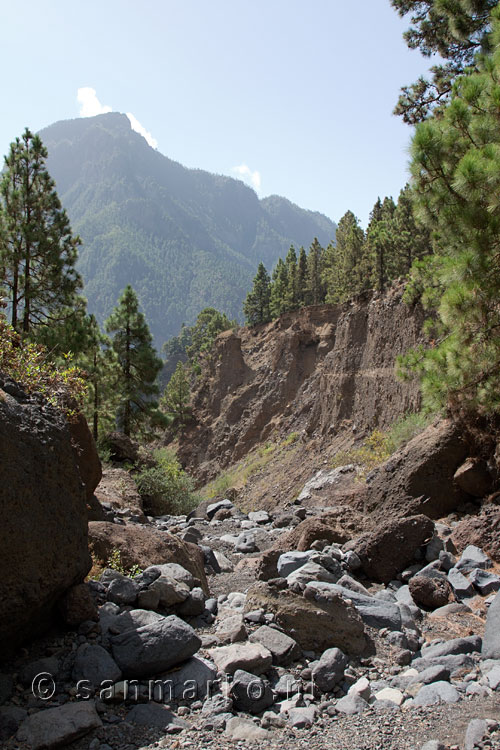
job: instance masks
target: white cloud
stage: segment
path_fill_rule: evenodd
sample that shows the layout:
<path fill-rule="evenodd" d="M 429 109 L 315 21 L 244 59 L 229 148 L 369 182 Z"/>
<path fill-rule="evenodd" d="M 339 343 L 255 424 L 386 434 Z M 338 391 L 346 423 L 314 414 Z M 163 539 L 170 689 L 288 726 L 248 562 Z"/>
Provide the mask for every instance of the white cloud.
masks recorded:
<path fill-rule="evenodd" d="M 142 124 L 138 121 L 132 113 L 126 112 L 127 116 L 131 124 L 132 129 L 144 137 L 147 142 L 151 147 L 156 149 L 158 145 L 157 140 L 152 136 L 150 132 L 146 130 Z"/>
<path fill-rule="evenodd" d="M 90 87 L 80 87 L 77 92 L 77 100 L 80 104 L 80 117 L 90 117 L 106 113 L 111 112 L 112 108 L 108 105 L 103 105 L 99 100 L 94 89 Z"/>
<path fill-rule="evenodd" d="M 243 181 L 249 184 L 259 193 L 261 186 L 261 175 L 259 171 L 253 171 L 245 164 L 241 164 L 241 165 L 233 167 L 231 171 L 238 175 Z"/>

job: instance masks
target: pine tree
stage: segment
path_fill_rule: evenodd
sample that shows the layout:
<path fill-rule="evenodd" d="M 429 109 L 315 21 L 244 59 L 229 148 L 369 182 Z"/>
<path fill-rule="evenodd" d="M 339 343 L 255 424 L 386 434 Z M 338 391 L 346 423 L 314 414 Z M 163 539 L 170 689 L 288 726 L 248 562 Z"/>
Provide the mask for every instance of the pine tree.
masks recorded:
<path fill-rule="evenodd" d="M 413 199 L 411 187 L 407 184 L 400 192 L 395 212 L 393 225 L 394 229 L 395 257 L 394 277 L 405 276 L 409 273 L 414 262 L 424 257 L 432 252 L 430 232 L 422 223 L 416 220 L 413 207 Z"/>
<path fill-rule="evenodd" d="M 297 304 L 299 308 L 303 307 L 308 304 L 307 299 L 308 296 L 307 291 L 308 272 L 307 257 L 304 247 L 301 247 L 299 251 L 299 255 L 297 267 Z"/>
<path fill-rule="evenodd" d="M 285 263 L 287 274 L 287 288 L 284 303 L 284 311 L 292 311 L 297 309 L 299 304 L 298 297 L 298 279 L 297 256 L 294 246 L 292 245 L 289 250 L 285 259 Z"/>
<path fill-rule="evenodd" d="M 492 54 L 481 61 L 479 71 L 458 78 L 450 102 L 440 113 L 440 117 L 431 118 L 418 126 L 412 144 L 412 173 L 419 215 L 433 235 L 436 253 L 427 259 L 434 286 L 429 290 L 434 300 L 439 290 L 438 321 L 431 320 L 433 347 L 418 351 L 406 358 L 406 365 L 416 369 L 422 375 L 422 389 L 428 404 L 435 406 L 449 405 L 462 410 L 477 409 L 486 414 L 500 412 L 500 267 L 499 260 L 500 215 L 498 204 L 500 189 L 500 126 L 498 116 L 498 103 L 500 99 L 500 8 L 493 12 Z"/>
<path fill-rule="evenodd" d="M 325 294 L 324 285 L 322 279 L 324 255 L 324 251 L 316 237 L 310 247 L 307 262 L 307 292 L 306 303 L 312 305 L 316 305 L 324 302 Z"/>
<path fill-rule="evenodd" d="M 248 325 L 255 325 L 267 322 L 271 319 L 270 308 L 270 297 L 271 287 L 269 274 L 261 261 L 258 267 L 257 273 L 253 281 L 253 288 L 247 295 L 243 309 L 246 321 Z"/>
<path fill-rule="evenodd" d="M 394 279 L 395 259 L 395 248 L 394 215 L 396 207 L 392 198 L 385 198 L 382 203 L 379 197 L 370 216 L 370 221 L 367 229 L 365 251 L 370 260 L 371 273 L 370 286 L 378 291 L 383 292 L 386 288 L 390 280 Z"/>
<path fill-rule="evenodd" d="M 39 137 L 26 129 L 22 137 L 11 144 L 0 186 L 4 210 L 5 228 L 0 248 L 0 265 L 4 270 L 4 285 L 7 291 L 12 326 L 23 335 L 50 344 L 60 343 L 74 327 L 82 324 L 86 303 L 78 294 L 83 285 L 75 267 L 80 239 L 72 234 L 67 214 L 62 208 L 55 186 L 45 167 L 47 152 Z"/>
<path fill-rule="evenodd" d="M 330 303 L 342 302 L 356 295 L 367 287 L 367 275 L 364 252 L 364 242 L 365 238 L 363 229 L 359 226 L 359 221 L 352 212 L 348 211 L 339 221 L 336 234 L 336 244 L 330 243 L 325 252 L 325 259 L 323 276 L 326 289 L 326 301 Z"/>
<path fill-rule="evenodd" d="M 121 370 L 120 385 L 120 403 L 118 415 L 119 426 L 126 436 L 130 436 L 132 430 L 136 431 L 152 417 L 157 407 L 154 397 L 159 393 L 155 380 L 162 367 L 162 361 L 157 356 L 152 344 L 152 338 L 144 316 L 139 310 L 138 300 L 133 288 L 129 284 L 125 289 L 117 305 L 106 323 L 106 331 L 112 335 L 112 346 L 116 353 Z"/>
<path fill-rule="evenodd" d="M 420 77 L 416 83 L 403 88 L 395 112 L 403 117 L 406 123 L 414 124 L 427 118 L 435 111 L 439 116 L 439 110 L 446 106 L 450 98 L 455 79 L 471 66 L 476 66 L 476 52 L 489 50 L 490 13 L 497 6 L 498 0 L 391 0 L 391 4 L 401 16 L 411 13 L 411 28 L 403 35 L 410 49 L 419 49 L 426 58 L 436 53 L 446 62 L 431 67 L 432 77 L 430 81 Z"/>
<path fill-rule="evenodd" d="M 113 428 L 116 418 L 116 413 L 119 403 L 120 368 L 116 354 L 111 345 L 111 340 L 101 332 L 97 321 L 94 315 L 90 315 L 87 319 L 87 325 L 85 349 L 78 358 L 77 364 L 86 373 L 87 395 L 84 411 L 91 428 L 96 442 L 103 431 L 109 431 Z"/>
<path fill-rule="evenodd" d="M 190 343 L 186 350 L 187 355 L 191 365 L 196 367 L 202 357 L 210 353 L 213 347 L 215 340 L 219 333 L 228 330 L 236 325 L 236 321 L 229 320 L 225 313 L 220 312 L 214 308 L 209 307 L 203 309 L 198 315 L 196 322 L 191 328 L 190 335 Z"/>
<path fill-rule="evenodd" d="M 278 317 L 285 311 L 286 305 L 286 296 L 288 285 L 287 267 L 281 258 L 279 258 L 276 266 L 273 272 L 270 297 L 270 313 L 272 318 Z"/>
<path fill-rule="evenodd" d="M 176 423 L 182 427 L 186 422 L 190 412 L 189 403 L 191 395 L 189 379 L 186 370 L 186 366 L 179 361 L 161 399 L 161 405 L 169 414 L 173 415 Z"/>

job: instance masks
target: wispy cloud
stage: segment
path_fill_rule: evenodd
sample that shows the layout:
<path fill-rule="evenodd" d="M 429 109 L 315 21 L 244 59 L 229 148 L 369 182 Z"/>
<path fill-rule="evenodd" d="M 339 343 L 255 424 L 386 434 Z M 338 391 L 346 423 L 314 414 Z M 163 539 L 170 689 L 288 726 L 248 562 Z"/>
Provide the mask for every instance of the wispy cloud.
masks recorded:
<path fill-rule="evenodd" d="M 231 171 L 237 175 L 245 182 L 250 185 L 258 192 L 260 191 L 261 187 L 261 176 L 260 172 L 256 170 L 252 171 L 246 164 L 241 164 L 241 165 L 233 167 Z"/>
<path fill-rule="evenodd" d="M 77 92 L 77 100 L 81 106 L 80 107 L 80 117 L 90 117 L 106 113 L 111 112 L 112 108 L 108 105 L 102 105 L 96 94 L 96 90 L 91 87 L 80 87 Z"/>
<path fill-rule="evenodd" d="M 97 96 L 95 88 L 89 87 L 80 87 L 77 92 L 77 100 L 80 105 L 80 111 L 79 113 L 81 117 L 92 117 L 101 114 L 112 112 L 112 107 L 108 105 L 103 105 Z M 131 124 L 131 128 L 142 136 L 152 148 L 157 148 L 158 142 L 152 135 L 137 119 L 131 112 L 126 112 L 127 116 Z"/>
<path fill-rule="evenodd" d="M 151 147 L 156 149 L 158 145 L 157 140 L 152 136 L 150 132 L 146 130 L 143 126 L 131 112 L 126 112 L 127 116 L 131 124 L 132 129 L 144 137 L 147 142 Z"/>

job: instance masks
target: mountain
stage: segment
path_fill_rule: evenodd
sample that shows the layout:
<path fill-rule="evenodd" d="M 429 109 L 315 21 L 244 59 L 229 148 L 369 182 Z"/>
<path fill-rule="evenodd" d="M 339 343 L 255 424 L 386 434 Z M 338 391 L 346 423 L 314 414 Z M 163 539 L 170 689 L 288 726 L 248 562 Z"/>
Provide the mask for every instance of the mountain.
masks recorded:
<path fill-rule="evenodd" d="M 150 147 L 144 138 L 133 130 L 126 115 L 117 112 L 92 117 L 58 122 L 41 131 L 40 135 L 49 152 L 47 163 L 50 174 L 55 179 L 59 196 L 70 217 L 73 230 L 83 238 L 79 261 L 90 309 L 101 322 L 109 315 L 126 283 L 131 283 L 136 290 L 158 348 L 169 337 L 177 333 L 182 323 L 192 324 L 201 308 L 212 306 L 240 319 L 242 303 L 260 261 L 270 270 L 291 244 L 309 246 L 315 235 L 324 246 L 335 237 L 335 224 L 322 214 L 304 210 L 281 197 L 273 196 L 259 200 L 254 191 L 238 180 L 182 166 Z"/>

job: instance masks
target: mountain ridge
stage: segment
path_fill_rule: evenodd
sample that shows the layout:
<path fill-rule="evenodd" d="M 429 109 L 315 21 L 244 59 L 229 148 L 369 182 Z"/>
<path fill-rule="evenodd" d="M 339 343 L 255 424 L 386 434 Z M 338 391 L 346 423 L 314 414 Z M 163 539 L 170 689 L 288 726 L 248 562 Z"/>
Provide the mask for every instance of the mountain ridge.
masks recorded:
<path fill-rule="evenodd" d="M 101 322 L 109 315 L 125 285 L 131 282 L 136 290 L 157 345 L 178 332 L 182 323 L 192 323 L 203 306 L 213 306 L 241 320 L 241 305 L 261 259 L 270 270 L 291 244 L 309 246 L 316 235 L 323 245 L 334 239 L 336 225 L 320 212 L 307 211 L 279 196 L 258 197 L 254 190 L 235 178 L 186 167 L 150 147 L 142 136 L 133 130 L 126 114 L 108 113 L 94 117 L 59 121 L 39 132 L 49 152 L 48 169 L 55 180 L 60 198 L 69 215 L 73 229 L 83 240 L 79 261 L 90 309 Z"/>

